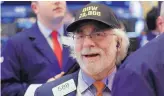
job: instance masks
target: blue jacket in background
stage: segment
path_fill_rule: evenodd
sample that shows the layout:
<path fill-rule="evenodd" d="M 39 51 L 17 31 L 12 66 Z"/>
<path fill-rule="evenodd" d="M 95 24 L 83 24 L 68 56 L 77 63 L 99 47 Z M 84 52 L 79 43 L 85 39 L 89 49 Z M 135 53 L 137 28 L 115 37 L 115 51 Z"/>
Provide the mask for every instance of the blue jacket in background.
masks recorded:
<path fill-rule="evenodd" d="M 26 90 L 30 84 L 37 84 L 44 83 L 50 78 L 58 74 L 62 71 L 66 72 L 74 65 L 75 61 L 68 55 L 70 55 L 69 50 L 67 47 L 63 46 L 63 67 L 61 71 L 60 69 L 57 60 L 57 59 L 53 51 L 44 37 L 40 31 L 37 24 L 36 23 L 33 27 L 17 34 L 8 40 L 8 41 L 2 52 L 2 56 L 4 57 L 4 61 L 1 65 L 1 75 L 2 89 L 1 87 L 2 92 L 2 96 L 23 96 Z M 66 35 L 66 31 L 64 34 Z"/>

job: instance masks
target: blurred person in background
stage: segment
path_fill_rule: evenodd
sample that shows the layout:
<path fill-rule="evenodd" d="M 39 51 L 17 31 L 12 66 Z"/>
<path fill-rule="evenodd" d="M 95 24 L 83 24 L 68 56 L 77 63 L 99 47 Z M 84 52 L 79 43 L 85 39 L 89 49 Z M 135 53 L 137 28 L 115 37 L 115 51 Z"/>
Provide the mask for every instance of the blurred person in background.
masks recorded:
<path fill-rule="evenodd" d="M 163 45 L 164 39 L 164 33 L 163 35 L 164 29 L 164 2 L 162 2 L 161 7 L 160 16 L 158 17 L 156 22 L 158 30 L 159 31 L 161 35 L 160 35 L 156 38 L 152 40 L 151 41 L 128 57 L 127 58 L 123 64 L 120 67 L 115 76 L 115 77 L 112 90 L 112 96 L 164 96 L 164 74 L 163 76 L 164 70 L 164 43 Z"/>
<path fill-rule="evenodd" d="M 118 66 L 125 57 L 126 57 L 129 44 L 129 40 L 125 32 L 121 29 L 120 30 L 120 25 L 119 21 L 116 17 L 113 12 L 109 7 L 102 4 L 92 3 L 91 3 L 85 6 L 84 7 L 76 13 L 75 22 L 71 23 L 67 28 L 67 30 L 71 35 L 69 36 L 73 36 L 73 43 L 69 44 L 71 48 L 72 53 L 71 55 L 77 60 L 80 67 L 80 71 L 78 71 L 72 74 L 65 76 L 62 77 L 54 81 L 45 84 L 38 88 L 35 93 L 35 96 L 111 96 L 111 88 L 114 76 L 115 76 L 115 72 L 117 71 L 117 64 Z"/>
<path fill-rule="evenodd" d="M 158 13 L 158 9 L 155 7 L 153 7 L 148 13 L 146 17 L 146 21 L 148 29 L 147 38 L 148 41 L 152 40 L 154 38 L 158 35 L 159 35 L 159 30 L 157 26 L 157 22 L 156 24 L 157 21 L 158 15 L 159 17 Z"/>
<path fill-rule="evenodd" d="M 137 38 L 137 49 L 143 46 L 147 43 L 148 43 L 147 36 L 148 30 L 147 25 L 145 20 L 144 27 L 144 28 L 140 34 Z"/>
<path fill-rule="evenodd" d="M 145 32 L 141 32 L 140 36 L 138 38 L 138 42 L 140 47 L 142 47 L 143 46 L 151 40 L 155 38 L 155 37 L 159 35 L 159 31 L 157 27 L 157 23 L 155 22 L 157 22 L 158 14 L 158 9 L 155 7 L 153 7 L 147 14 L 146 19 L 146 23 L 148 30 L 147 32 L 143 31 Z"/>
<path fill-rule="evenodd" d="M 64 17 L 64 24 L 68 25 L 72 23 L 74 21 L 74 17 L 73 13 L 72 13 L 67 10 L 66 15 Z"/>
<path fill-rule="evenodd" d="M 64 17 L 66 13 L 66 2 L 53 1 L 46 2 L 42 1 L 42 2 L 33 1 L 31 4 L 32 9 L 36 15 L 37 19 L 37 23 L 33 25 L 33 27 L 29 29 L 23 31 L 10 38 L 6 44 L 6 45 L 2 51 L 2 56 L 4 60 L 1 65 L 2 69 L 1 70 L 1 75 L 2 89 L 1 87 L 2 92 L 2 96 L 23 96 L 26 92 L 28 96 L 32 96 L 32 92 L 33 93 L 35 88 L 36 88 L 41 85 L 36 84 L 40 84 L 55 80 L 55 76 L 58 74 L 63 75 L 65 71 L 66 73 L 70 67 L 71 68 L 75 62 L 70 56 L 69 58 L 69 49 L 64 46 L 62 46 L 62 40 L 61 36 L 66 35 L 65 26 L 63 23 Z"/>

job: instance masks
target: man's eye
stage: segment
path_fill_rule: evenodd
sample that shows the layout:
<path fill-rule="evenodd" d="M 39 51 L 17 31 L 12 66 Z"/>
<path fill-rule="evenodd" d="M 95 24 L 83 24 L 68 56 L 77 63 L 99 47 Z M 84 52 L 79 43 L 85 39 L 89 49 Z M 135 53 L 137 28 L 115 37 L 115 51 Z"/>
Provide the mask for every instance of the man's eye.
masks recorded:
<path fill-rule="evenodd" d="M 99 29 L 94 29 L 94 32 L 98 33 L 102 31 Z"/>
<path fill-rule="evenodd" d="M 103 36 L 103 33 L 99 32 L 98 32 L 94 35 L 99 36 Z"/>
<path fill-rule="evenodd" d="M 83 35 L 79 35 L 75 37 L 77 37 L 77 39 L 80 39 L 84 37 Z"/>

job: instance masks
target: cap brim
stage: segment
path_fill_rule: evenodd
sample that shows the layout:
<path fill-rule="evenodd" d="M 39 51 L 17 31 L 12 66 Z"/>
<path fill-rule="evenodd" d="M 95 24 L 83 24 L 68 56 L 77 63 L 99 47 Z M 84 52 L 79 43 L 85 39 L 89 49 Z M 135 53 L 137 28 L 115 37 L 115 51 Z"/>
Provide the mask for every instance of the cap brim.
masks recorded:
<path fill-rule="evenodd" d="M 76 21 L 72 23 L 66 28 L 67 32 L 75 32 L 75 31 L 83 22 L 94 21 L 105 24 L 106 25 L 110 27 L 112 27 L 112 25 L 110 25 L 104 21 L 100 21 L 95 19 L 89 18 L 91 19 L 83 19 Z"/>

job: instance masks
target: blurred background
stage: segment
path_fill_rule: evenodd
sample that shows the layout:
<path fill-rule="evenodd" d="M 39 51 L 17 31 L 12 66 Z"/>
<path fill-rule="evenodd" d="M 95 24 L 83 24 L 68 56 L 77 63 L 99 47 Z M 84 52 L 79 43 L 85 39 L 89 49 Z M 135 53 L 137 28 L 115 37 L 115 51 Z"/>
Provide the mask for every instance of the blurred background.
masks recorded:
<path fill-rule="evenodd" d="M 142 43 L 146 42 L 146 40 L 143 36 L 139 42 L 137 38 L 141 36 L 141 35 L 145 35 L 148 30 L 147 25 L 145 22 L 145 18 L 146 18 L 148 12 L 154 7 L 159 8 L 161 3 L 160 1 L 68 1 L 67 3 L 68 11 L 66 16 L 65 23 L 69 23 L 72 22 L 75 13 L 78 9 L 91 2 L 96 2 L 105 4 L 109 6 L 113 9 L 115 13 L 121 21 L 123 25 L 123 26 L 127 33 L 130 39 L 131 43 L 131 50 L 135 51 L 138 48 L 142 46 L 141 42 Z M 35 15 L 32 11 L 30 6 L 31 2 L 29 1 L 1 1 L 1 46 L 0 46 L 2 49 L 8 39 L 9 38 L 15 34 L 27 28 L 30 28 L 36 21 Z"/>

